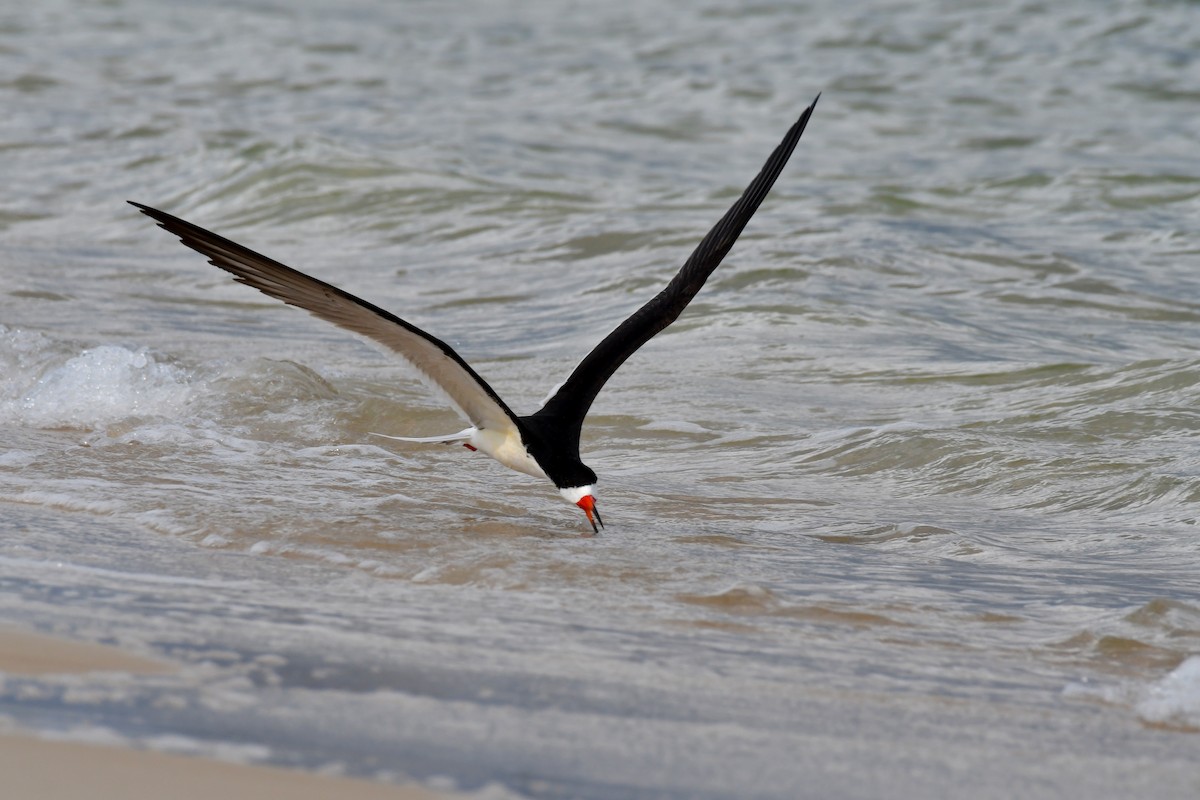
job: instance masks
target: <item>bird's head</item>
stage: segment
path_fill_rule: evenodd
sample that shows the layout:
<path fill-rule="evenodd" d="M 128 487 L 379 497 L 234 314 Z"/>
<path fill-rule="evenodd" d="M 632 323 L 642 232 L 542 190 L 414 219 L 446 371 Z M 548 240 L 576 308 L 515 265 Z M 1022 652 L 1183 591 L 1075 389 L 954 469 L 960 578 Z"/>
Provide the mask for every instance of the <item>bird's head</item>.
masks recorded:
<path fill-rule="evenodd" d="M 592 525 L 594 533 L 598 533 L 604 525 L 595 503 L 595 486 L 593 484 L 579 487 L 560 488 L 560 493 L 567 501 L 576 505 L 584 511 L 590 524 Z"/>

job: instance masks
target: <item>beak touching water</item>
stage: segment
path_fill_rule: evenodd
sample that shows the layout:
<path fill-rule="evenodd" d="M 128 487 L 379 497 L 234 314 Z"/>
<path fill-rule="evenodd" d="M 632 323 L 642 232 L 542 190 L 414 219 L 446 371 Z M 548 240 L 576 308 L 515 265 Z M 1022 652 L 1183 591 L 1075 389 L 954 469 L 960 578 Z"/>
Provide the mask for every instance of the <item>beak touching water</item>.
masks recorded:
<path fill-rule="evenodd" d="M 576 503 L 585 513 L 589 522 L 592 526 L 595 534 L 605 526 L 596 507 L 594 496 L 590 495 L 585 495 Z"/>

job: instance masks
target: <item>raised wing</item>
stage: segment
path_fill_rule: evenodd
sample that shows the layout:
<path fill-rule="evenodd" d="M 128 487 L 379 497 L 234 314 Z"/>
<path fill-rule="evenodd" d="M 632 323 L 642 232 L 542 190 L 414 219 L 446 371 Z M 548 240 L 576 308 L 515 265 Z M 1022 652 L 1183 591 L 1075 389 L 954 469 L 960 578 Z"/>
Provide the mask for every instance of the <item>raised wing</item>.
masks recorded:
<path fill-rule="evenodd" d="M 227 239 L 162 211 L 131 201 L 130 202 L 166 230 L 178 236 L 182 243 L 209 258 L 212 264 L 233 274 L 236 280 L 284 302 L 304 309 L 320 318 L 377 342 L 402 356 L 431 385 L 442 392 L 451 403 L 471 424 L 480 429 L 505 430 L 516 428 L 515 416 L 489 385 L 447 344 L 388 312 L 329 284 L 306 275 Z"/>
<path fill-rule="evenodd" d="M 674 321 L 697 293 L 728 252 L 773 185 L 800 138 L 819 98 L 819 94 L 788 132 L 742 195 L 704 238 L 676 275 L 660 293 L 623 322 L 583 359 L 567 380 L 533 417 L 555 421 L 573 431 L 577 439 L 584 418 L 596 395 L 615 371 L 640 347 Z"/>

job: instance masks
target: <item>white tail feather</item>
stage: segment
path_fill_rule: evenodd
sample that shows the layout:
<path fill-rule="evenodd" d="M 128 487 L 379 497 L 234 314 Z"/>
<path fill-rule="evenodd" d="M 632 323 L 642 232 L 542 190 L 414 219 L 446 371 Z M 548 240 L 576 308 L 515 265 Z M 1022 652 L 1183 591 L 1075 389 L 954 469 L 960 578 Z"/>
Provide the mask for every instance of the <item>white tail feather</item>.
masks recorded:
<path fill-rule="evenodd" d="M 477 430 L 474 426 L 457 433 L 442 436 L 420 437 L 408 437 L 396 436 L 372 432 L 370 435 L 372 435 L 399 441 L 415 443 L 431 443 L 452 444 L 470 440 Z"/>

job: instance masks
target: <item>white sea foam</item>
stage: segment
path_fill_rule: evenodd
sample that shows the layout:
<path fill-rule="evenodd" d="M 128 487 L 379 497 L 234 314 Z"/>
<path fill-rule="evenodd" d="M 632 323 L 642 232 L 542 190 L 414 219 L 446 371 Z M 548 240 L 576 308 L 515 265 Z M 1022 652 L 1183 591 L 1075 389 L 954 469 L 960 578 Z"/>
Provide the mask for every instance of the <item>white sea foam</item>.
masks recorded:
<path fill-rule="evenodd" d="M 1127 684 L 1094 686 L 1084 683 L 1072 683 L 1065 687 L 1063 695 L 1074 698 L 1093 699 L 1108 703 L 1131 706 L 1142 721 L 1153 724 L 1200 730 L 1200 655 L 1193 655 L 1183 661 L 1179 666 L 1159 680 L 1150 684 Z"/>
<path fill-rule="evenodd" d="M 97 514 L 111 514 L 121 509 L 121 505 L 117 500 L 96 499 L 87 497 L 83 482 L 74 482 L 74 484 L 65 484 L 61 487 L 69 491 L 23 490 L 12 491 L 0 490 L 0 500 L 74 511 L 80 511 Z"/>
<path fill-rule="evenodd" d="M 1200 656 L 1191 656 L 1170 673 L 1143 691 L 1141 698 L 1135 706 L 1138 715 L 1147 722 L 1196 728 L 1200 728 Z"/>
<path fill-rule="evenodd" d="M 164 417 L 176 415 L 184 409 L 193 394 L 185 371 L 177 366 L 160 361 L 144 348 L 134 349 L 109 344 L 86 349 L 72 356 L 62 356 L 53 342 L 42 335 L 0 328 L 0 359 L 6 367 L 0 381 L 0 420 L 47 428 L 74 428 L 91 429 L 133 417 Z"/>

